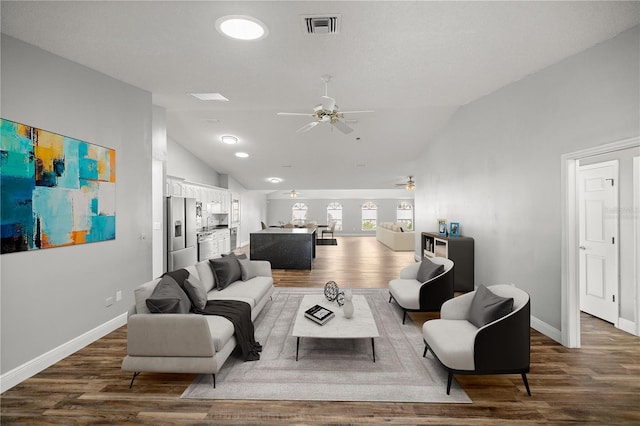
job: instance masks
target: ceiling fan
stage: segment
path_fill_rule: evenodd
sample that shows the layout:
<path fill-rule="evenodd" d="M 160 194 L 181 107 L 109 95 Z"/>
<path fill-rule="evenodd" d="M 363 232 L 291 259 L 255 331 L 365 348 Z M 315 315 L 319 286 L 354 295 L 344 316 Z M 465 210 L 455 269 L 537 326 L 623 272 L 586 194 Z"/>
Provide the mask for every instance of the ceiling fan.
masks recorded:
<path fill-rule="evenodd" d="M 332 77 L 329 75 L 323 75 L 320 79 L 324 82 L 325 88 L 325 93 L 322 97 L 322 103 L 313 108 L 313 113 L 302 113 L 280 112 L 276 115 L 289 116 L 304 116 L 313 117 L 315 120 L 308 123 L 296 131 L 298 133 L 304 133 L 321 123 L 329 123 L 345 134 L 351 133 L 353 129 L 345 123 L 344 114 L 365 113 L 375 112 L 371 110 L 351 111 L 340 111 L 338 105 L 336 105 L 334 98 L 328 96 L 328 84 Z"/>
<path fill-rule="evenodd" d="M 410 190 L 414 190 L 415 188 L 415 182 L 412 178 L 412 176 L 409 176 L 408 181 L 404 183 L 400 183 L 395 185 L 398 186 L 403 186 L 405 189 Z"/>
<path fill-rule="evenodd" d="M 284 192 L 283 194 L 287 194 L 288 195 L 292 198 L 298 198 L 296 197 L 301 196 L 301 194 L 294 189 L 288 192 Z"/>

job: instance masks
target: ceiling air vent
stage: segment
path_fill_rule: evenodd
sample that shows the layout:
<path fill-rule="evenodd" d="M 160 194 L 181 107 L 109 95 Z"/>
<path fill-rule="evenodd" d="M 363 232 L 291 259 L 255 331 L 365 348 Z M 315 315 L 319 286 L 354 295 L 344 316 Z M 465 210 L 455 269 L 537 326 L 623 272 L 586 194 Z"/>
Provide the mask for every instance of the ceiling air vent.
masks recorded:
<path fill-rule="evenodd" d="M 302 17 L 303 29 L 306 34 L 337 34 L 340 30 L 340 15 L 336 14 L 330 15 L 303 15 Z"/>

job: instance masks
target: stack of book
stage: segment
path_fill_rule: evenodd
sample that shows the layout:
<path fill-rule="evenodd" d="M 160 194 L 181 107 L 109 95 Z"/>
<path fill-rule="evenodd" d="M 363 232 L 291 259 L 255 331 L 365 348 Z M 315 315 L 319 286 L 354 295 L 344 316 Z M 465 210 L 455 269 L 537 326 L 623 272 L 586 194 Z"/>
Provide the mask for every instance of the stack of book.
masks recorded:
<path fill-rule="evenodd" d="M 330 310 L 319 305 L 314 305 L 314 306 L 305 311 L 305 317 L 310 319 L 318 324 L 323 325 L 335 316 L 334 312 Z"/>

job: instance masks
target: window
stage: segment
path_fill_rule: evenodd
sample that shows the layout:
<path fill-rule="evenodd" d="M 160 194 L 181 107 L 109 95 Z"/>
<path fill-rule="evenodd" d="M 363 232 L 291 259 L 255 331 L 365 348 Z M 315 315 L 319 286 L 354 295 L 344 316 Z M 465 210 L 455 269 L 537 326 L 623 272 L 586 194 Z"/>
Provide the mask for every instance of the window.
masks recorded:
<path fill-rule="evenodd" d="M 292 207 L 292 223 L 301 225 L 305 223 L 307 219 L 307 212 L 308 208 L 306 204 L 302 203 L 295 203 Z"/>
<path fill-rule="evenodd" d="M 408 202 L 402 202 L 397 206 L 396 215 L 396 222 L 400 224 L 407 230 L 413 230 L 413 209 L 412 205 Z"/>
<path fill-rule="evenodd" d="M 377 206 L 371 202 L 367 202 L 362 205 L 361 209 L 362 217 L 362 231 L 375 230 L 377 223 Z"/>
<path fill-rule="evenodd" d="M 327 207 L 327 225 L 329 225 L 333 222 L 335 222 L 335 231 L 342 231 L 342 204 L 335 202 L 331 202 Z"/>

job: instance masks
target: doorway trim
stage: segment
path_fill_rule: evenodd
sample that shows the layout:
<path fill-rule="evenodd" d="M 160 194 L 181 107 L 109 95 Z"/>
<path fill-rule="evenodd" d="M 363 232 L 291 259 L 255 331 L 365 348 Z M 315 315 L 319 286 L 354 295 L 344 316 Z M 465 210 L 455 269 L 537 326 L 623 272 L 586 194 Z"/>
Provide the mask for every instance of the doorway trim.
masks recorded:
<path fill-rule="evenodd" d="M 562 345 L 571 348 L 579 348 L 581 344 L 580 339 L 580 316 L 579 293 L 578 231 L 577 210 L 577 168 L 579 160 L 581 159 L 636 147 L 640 147 L 640 137 L 636 137 L 565 154 L 561 156 L 561 248 L 561 329 Z M 636 310 L 640 304 L 638 291 L 636 291 Z M 638 312 L 636 312 L 636 324 L 638 321 Z"/>

